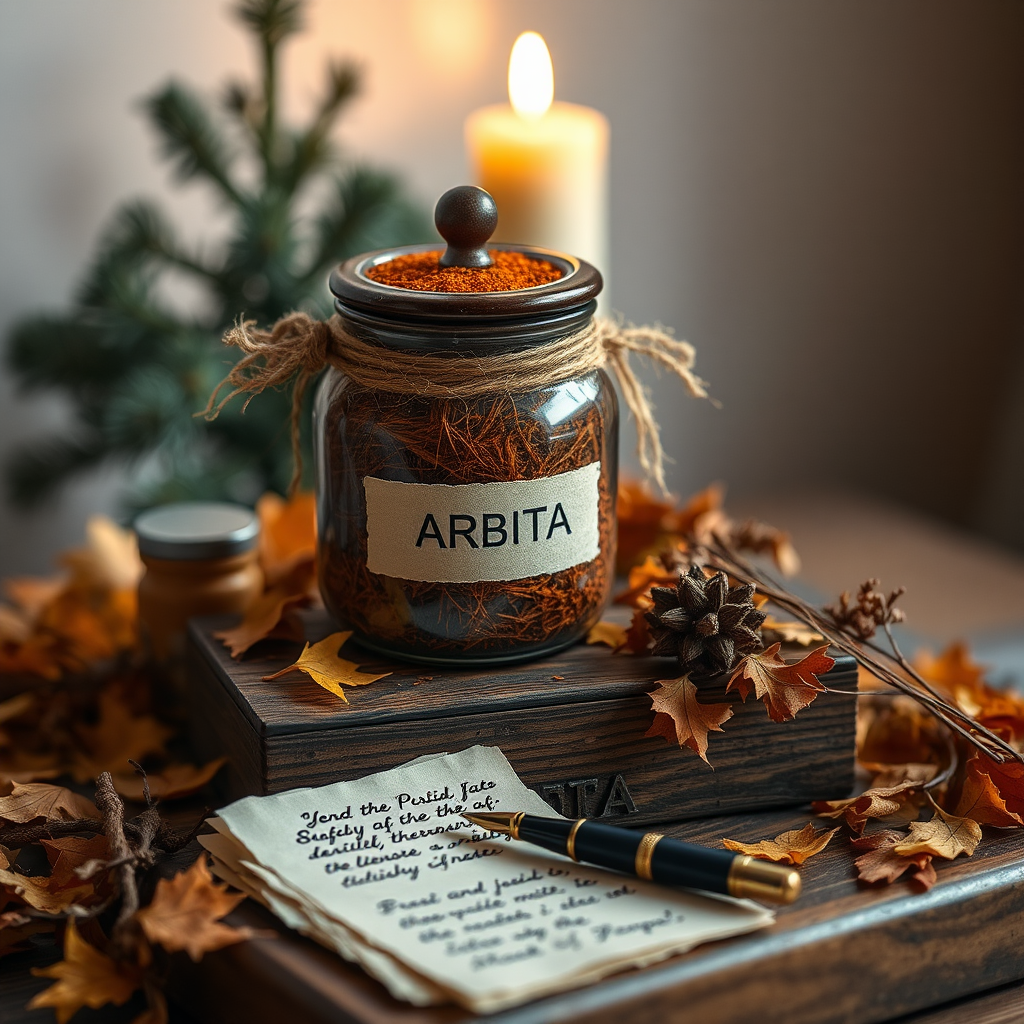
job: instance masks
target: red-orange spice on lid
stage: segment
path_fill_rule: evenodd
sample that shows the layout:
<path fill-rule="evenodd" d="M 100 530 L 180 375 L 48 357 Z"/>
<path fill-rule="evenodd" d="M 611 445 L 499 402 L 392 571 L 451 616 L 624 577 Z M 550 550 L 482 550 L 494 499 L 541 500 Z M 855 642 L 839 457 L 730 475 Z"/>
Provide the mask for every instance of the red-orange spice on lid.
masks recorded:
<path fill-rule="evenodd" d="M 514 251 L 489 250 L 493 264 L 488 267 L 440 267 L 441 250 L 405 254 L 366 270 L 366 276 L 381 284 L 412 290 L 449 293 L 468 292 L 494 292 L 518 290 L 546 284 L 559 279 L 563 274 L 555 264 Z"/>

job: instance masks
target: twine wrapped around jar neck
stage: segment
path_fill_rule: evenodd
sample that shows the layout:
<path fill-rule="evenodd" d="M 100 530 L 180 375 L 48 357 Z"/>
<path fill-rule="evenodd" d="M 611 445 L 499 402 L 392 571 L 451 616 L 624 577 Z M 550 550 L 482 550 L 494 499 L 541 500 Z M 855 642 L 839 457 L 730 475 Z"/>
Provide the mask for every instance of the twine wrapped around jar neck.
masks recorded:
<path fill-rule="evenodd" d="M 689 343 L 676 339 L 663 328 L 626 326 L 608 318 L 596 318 L 582 330 L 560 339 L 528 348 L 491 355 L 439 355 L 385 348 L 365 342 L 345 330 L 337 313 L 326 323 L 295 311 L 279 319 L 270 330 L 254 329 L 255 321 L 241 320 L 225 334 L 223 341 L 240 349 L 244 356 L 215 389 L 203 414 L 209 420 L 215 419 L 226 403 L 239 394 L 247 394 L 245 405 L 267 387 L 282 387 L 295 376 L 291 417 L 291 429 L 295 468 L 289 491 L 296 490 L 301 479 L 300 417 L 305 390 L 310 380 L 330 364 L 363 388 L 391 393 L 448 399 L 470 399 L 490 394 L 527 392 L 551 386 L 598 368 L 611 368 L 636 422 L 641 469 L 665 492 L 664 453 L 649 396 L 629 365 L 628 353 L 637 353 L 668 369 L 682 380 L 692 397 L 707 398 L 706 385 L 693 371 L 696 350 Z M 232 391 L 218 402 L 220 391 L 230 384 Z"/>

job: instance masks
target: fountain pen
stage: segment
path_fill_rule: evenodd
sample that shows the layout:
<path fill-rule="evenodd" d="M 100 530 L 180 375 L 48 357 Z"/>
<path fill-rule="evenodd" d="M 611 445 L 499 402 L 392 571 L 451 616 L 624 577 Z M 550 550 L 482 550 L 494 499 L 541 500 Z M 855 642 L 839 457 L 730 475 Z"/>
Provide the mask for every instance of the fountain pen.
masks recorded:
<path fill-rule="evenodd" d="M 652 832 L 645 833 L 603 824 L 584 818 L 575 821 L 531 815 L 521 811 L 462 814 L 465 819 L 482 828 L 528 842 L 572 859 L 634 875 L 644 880 L 781 904 L 791 904 L 801 893 L 801 878 L 796 870 L 746 856 L 686 843 Z"/>

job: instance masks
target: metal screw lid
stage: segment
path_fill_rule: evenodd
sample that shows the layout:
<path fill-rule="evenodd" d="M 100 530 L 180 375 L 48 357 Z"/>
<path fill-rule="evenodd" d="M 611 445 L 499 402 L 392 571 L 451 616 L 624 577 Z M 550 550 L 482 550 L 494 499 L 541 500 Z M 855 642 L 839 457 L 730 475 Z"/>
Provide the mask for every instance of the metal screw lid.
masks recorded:
<path fill-rule="evenodd" d="M 239 505 L 216 502 L 180 502 L 143 511 L 136 519 L 134 525 L 141 555 L 170 560 L 196 560 L 221 558 L 249 551 L 255 546 L 259 535 L 259 521 L 252 509 Z"/>

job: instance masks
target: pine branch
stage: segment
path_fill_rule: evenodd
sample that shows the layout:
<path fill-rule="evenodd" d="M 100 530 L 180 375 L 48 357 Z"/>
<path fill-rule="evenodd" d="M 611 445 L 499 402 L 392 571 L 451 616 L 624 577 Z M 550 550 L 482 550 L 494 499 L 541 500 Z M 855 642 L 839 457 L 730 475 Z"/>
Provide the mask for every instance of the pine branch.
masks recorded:
<path fill-rule="evenodd" d="M 277 189 L 269 189 L 254 197 L 240 209 L 235 233 L 229 244 L 222 296 L 228 304 L 224 311 L 227 318 L 232 319 L 243 309 L 255 316 L 269 315 L 272 319 L 281 314 L 278 310 L 292 308 L 296 302 L 295 291 L 294 265 L 297 246 L 293 216 L 289 196 Z"/>
<path fill-rule="evenodd" d="M 6 473 L 9 498 L 14 505 L 24 508 L 35 507 L 55 493 L 67 480 L 99 465 L 108 454 L 96 437 L 84 437 L 85 431 L 80 431 L 74 439 L 54 436 L 38 440 L 15 450 L 7 462 Z"/>
<path fill-rule="evenodd" d="M 124 204 L 115 212 L 113 223 L 101 244 L 101 250 L 108 259 L 134 261 L 148 256 L 211 281 L 216 281 L 219 275 L 215 268 L 206 264 L 197 256 L 188 254 L 181 246 L 172 227 L 155 204 L 141 198 Z"/>
<path fill-rule="evenodd" d="M 425 223 L 406 208 L 404 213 L 399 207 L 401 188 L 393 176 L 358 166 L 336 181 L 336 191 L 328 207 L 317 221 L 315 232 L 317 242 L 308 269 L 301 279 L 305 282 L 312 281 L 339 260 L 362 251 L 377 248 L 394 240 L 396 235 L 406 235 L 403 241 L 423 241 L 429 237 Z"/>
<path fill-rule="evenodd" d="M 231 116 L 236 119 L 257 145 L 261 118 L 260 103 L 255 97 L 250 86 L 234 79 L 226 84 L 222 97 L 222 104 Z"/>
<path fill-rule="evenodd" d="M 41 316 L 21 321 L 11 331 L 7 353 L 7 364 L 17 376 L 20 390 L 29 391 L 49 387 L 73 390 L 92 385 L 102 385 L 119 372 L 122 360 L 121 353 L 107 343 L 103 328 L 91 318 Z"/>
<path fill-rule="evenodd" d="M 279 45 L 290 35 L 299 33 L 303 28 L 302 10 L 304 5 L 303 0 L 242 0 L 235 8 L 235 15 L 259 36 L 261 42 L 274 47 Z"/>
<path fill-rule="evenodd" d="M 175 162 L 178 175 L 184 180 L 203 175 L 218 186 L 225 196 L 237 205 L 242 202 L 241 194 L 231 180 L 229 170 L 233 159 L 200 98 L 185 86 L 172 82 L 148 100 L 145 105 L 151 119 L 164 137 L 163 151 L 166 157 Z"/>
<path fill-rule="evenodd" d="M 179 440 L 179 435 L 192 436 L 200 428 L 181 416 L 182 409 L 190 405 L 179 378 L 166 366 L 150 365 L 136 368 L 125 377 L 118 388 L 103 405 L 101 429 L 103 442 L 109 454 L 130 458 L 141 456 L 164 445 Z"/>
<path fill-rule="evenodd" d="M 269 184 L 275 180 L 279 143 L 277 121 L 277 57 L 280 46 L 287 37 L 301 30 L 303 3 L 299 0 L 243 0 L 236 9 L 236 15 L 257 34 L 262 66 L 263 117 L 257 132 L 260 153 L 264 163 L 265 181 Z"/>
<path fill-rule="evenodd" d="M 358 94 L 360 87 L 360 72 L 355 64 L 345 61 L 332 61 L 328 68 L 327 90 L 308 129 L 295 137 L 291 161 L 281 174 L 282 187 L 291 190 L 297 189 L 308 174 L 325 164 L 330 154 L 329 133 L 335 121 L 345 106 Z"/>

